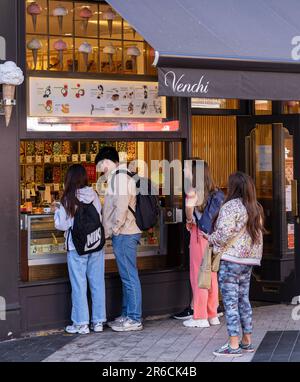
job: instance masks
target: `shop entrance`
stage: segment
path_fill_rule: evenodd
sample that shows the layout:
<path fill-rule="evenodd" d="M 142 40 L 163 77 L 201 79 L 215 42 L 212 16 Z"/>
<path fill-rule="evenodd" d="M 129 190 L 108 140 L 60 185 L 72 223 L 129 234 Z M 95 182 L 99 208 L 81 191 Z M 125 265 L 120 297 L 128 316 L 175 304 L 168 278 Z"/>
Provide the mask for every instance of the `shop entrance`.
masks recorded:
<path fill-rule="evenodd" d="M 237 140 L 238 146 L 237 161 L 238 169 L 249 174 L 255 181 L 258 199 L 263 206 L 266 218 L 266 226 L 267 232 L 264 238 L 264 253 L 261 267 L 257 267 L 253 273 L 253 280 L 251 294 L 252 300 L 259 300 L 279 302 L 284 301 L 290 301 L 294 296 L 299 295 L 300 286 L 299 279 L 300 264 L 299 259 L 299 230 L 300 226 L 299 207 L 299 192 L 298 188 L 300 175 L 300 117 L 292 114 L 291 116 L 271 116 L 237 117 Z"/>

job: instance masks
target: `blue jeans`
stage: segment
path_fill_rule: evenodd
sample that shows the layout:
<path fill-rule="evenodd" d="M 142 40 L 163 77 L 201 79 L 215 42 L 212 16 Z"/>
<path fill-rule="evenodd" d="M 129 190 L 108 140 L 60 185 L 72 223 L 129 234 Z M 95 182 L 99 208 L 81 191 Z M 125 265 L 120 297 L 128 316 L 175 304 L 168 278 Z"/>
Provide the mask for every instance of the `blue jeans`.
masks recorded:
<path fill-rule="evenodd" d="M 141 286 L 139 278 L 136 259 L 137 259 L 137 246 L 141 238 L 141 234 L 123 235 L 121 234 L 112 238 L 113 249 L 122 283 L 123 292 L 122 315 L 136 321 L 140 322 L 142 315 L 142 299 Z"/>
<path fill-rule="evenodd" d="M 105 283 L 104 272 L 105 266 L 104 261 L 104 250 L 87 255 L 79 256 L 76 250 L 68 251 L 67 259 L 69 274 L 72 290 L 72 313 L 71 318 L 74 325 L 84 325 L 89 324 L 89 309 L 87 295 L 87 280 L 88 280 L 91 293 L 92 303 L 92 323 L 105 322 L 106 320 L 105 291 Z"/>
<path fill-rule="evenodd" d="M 219 272 L 219 285 L 222 295 L 222 300 L 224 305 L 227 328 L 229 336 L 238 336 L 240 332 L 240 324 L 242 327 L 243 334 L 251 334 L 253 329 L 252 326 L 252 310 L 249 298 L 249 292 L 252 269 L 252 265 L 244 265 L 226 261 L 221 261 Z"/>

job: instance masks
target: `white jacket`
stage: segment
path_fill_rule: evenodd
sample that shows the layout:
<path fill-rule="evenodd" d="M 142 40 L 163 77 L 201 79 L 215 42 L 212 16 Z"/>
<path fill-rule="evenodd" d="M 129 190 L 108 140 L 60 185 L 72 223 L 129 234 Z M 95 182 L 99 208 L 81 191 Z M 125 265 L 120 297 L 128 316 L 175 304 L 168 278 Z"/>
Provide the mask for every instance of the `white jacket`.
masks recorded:
<path fill-rule="evenodd" d="M 59 208 L 55 212 L 54 216 L 55 228 L 58 230 L 65 231 L 65 234 L 64 234 L 66 242 L 65 243 L 66 247 L 70 251 L 75 249 L 72 238 L 72 234 L 68 235 L 68 232 L 71 227 L 73 227 L 74 222 L 74 218 L 68 217 L 65 209 L 61 203 Z M 93 203 L 93 204 L 98 212 L 100 217 L 100 221 L 102 221 L 101 208 L 101 204 L 99 198 L 97 194 L 92 187 L 86 187 L 77 191 L 77 195 L 78 200 L 86 204 Z M 67 238 L 69 235 L 69 240 L 67 244 Z"/>

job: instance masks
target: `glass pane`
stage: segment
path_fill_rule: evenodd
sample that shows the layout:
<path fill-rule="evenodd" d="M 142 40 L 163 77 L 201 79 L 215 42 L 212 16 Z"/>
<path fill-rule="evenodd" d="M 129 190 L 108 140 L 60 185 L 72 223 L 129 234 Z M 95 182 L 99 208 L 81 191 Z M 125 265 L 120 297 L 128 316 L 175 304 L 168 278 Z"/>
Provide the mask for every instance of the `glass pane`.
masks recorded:
<path fill-rule="evenodd" d="M 272 245 L 272 221 L 273 199 L 273 184 L 272 161 L 272 124 L 260 125 L 262 124 L 257 124 L 255 129 L 251 133 L 250 141 L 251 146 L 250 151 L 250 174 L 254 179 L 256 187 L 258 201 L 262 204 L 266 217 L 265 225 L 268 232 L 264 237 L 265 245 L 267 252 L 271 251 Z"/>
<path fill-rule="evenodd" d="M 123 21 L 120 15 L 109 6 L 110 5 L 105 4 L 101 4 L 100 7 L 100 37 L 106 39 L 121 40 L 122 38 L 122 23 Z"/>
<path fill-rule="evenodd" d="M 262 100 L 255 100 L 255 114 L 258 115 L 268 115 L 272 114 L 272 101 Z"/>
<path fill-rule="evenodd" d="M 75 38 L 75 56 L 76 68 L 80 72 L 98 72 L 98 62 L 99 56 L 98 43 L 98 39 L 87 39 Z"/>
<path fill-rule="evenodd" d="M 298 101 L 287 101 L 283 102 L 283 113 L 286 114 L 299 114 L 300 112 L 300 102 Z"/>
<path fill-rule="evenodd" d="M 31 1 L 26 1 L 26 29 L 27 33 L 32 35 L 47 34 L 47 0 L 39 0 L 38 3 Z"/>
<path fill-rule="evenodd" d="M 74 15 L 75 23 L 75 36 L 84 38 L 91 37 L 98 37 L 98 5 L 94 5 L 93 3 L 75 3 Z"/>
<path fill-rule="evenodd" d="M 50 35 L 71 36 L 73 35 L 73 15 L 74 11 L 72 2 L 51 1 L 49 4 L 49 29 Z"/>
<path fill-rule="evenodd" d="M 224 109 L 238 109 L 239 107 L 239 100 L 235 99 L 225 99 L 205 98 L 192 98 L 191 101 L 192 108 L 203 108 Z"/>
<path fill-rule="evenodd" d="M 32 35 L 27 35 L 26 40 L 26 45 L 27 49 L 26 52 L 26 56 L 27 70 L 47 70 L 48 66 L 48 40 L 46 36 L 40 35 L 30 36 Z"/>
<path fill-rule="evenodd" d="M 285 161 L 285 187 L 286 193 L 285 197 L 286 201 L 287 226 L 287 239 L 288 237 L 287 243 L 288 249 L 293 250 L 295 246 L 294 222 L 294 218 L 292 212 L 292 202 L 293 194 L 292 183 L 294 179 L 294 158 L 293 137 L 289 133 L 287 129 L 285 129 L 285 138 L 284 143 L 285 157 L 284 155 Z"/>

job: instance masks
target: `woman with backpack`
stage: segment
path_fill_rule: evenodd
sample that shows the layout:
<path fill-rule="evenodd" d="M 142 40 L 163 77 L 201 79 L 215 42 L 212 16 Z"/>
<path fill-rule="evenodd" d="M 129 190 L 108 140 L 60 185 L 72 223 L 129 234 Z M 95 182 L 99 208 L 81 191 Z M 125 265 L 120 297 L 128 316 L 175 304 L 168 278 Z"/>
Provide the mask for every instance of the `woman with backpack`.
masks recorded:
<path fill-rule="evenodd" d="M 254 348 L 251 341 L 252 325 L 252 310 L 249 298 L 249 292 L 252 267 L 260 265 L 263 247 L 263 227 L 264 215 L 263 210 L 256 197 L 256 191 L 254 183 L 251 177 L 241 172 L 236 172 L 229 177 L 228 190 L 228 194 L 217 218 L 214 231 L 208 238 L 209 242 L 213 247 L 214 254 L 221 255 L 221 259 L 219 273 L 219 283 L 223 301 L 229 337 L 228 343 L 212 353 L 217 356 L 230 356 L 232 357 L 241 356 L 243 351 L 248 352 L 253 352 Z M 243 335 L 239 343 L 240 325 L 241 323 Z"/>
<path fill-rule="evenodd" d="M 186 196 L 186 224 L 187 228 L 190 232 L 190 280 L 193 296 L 193 306 L 194 308 L 193 317 L 183 322 L 183 325 L 187 327 L 210 327 L 210 325 L 220 325 L 217 310 L 219 304 L 218 297 L 218 288 L 217 275 L 214 271 L 212 274 L 212 282 L 210 290 L 198 288 L 198 279 L 199 269 L 202 262 L 205 250 L 208 244 L 205 234 L 211 233 L 212 223 L 213 218 L 218 213 L 224 198 L 223 192 L 216 187 L 211 175 L 208 164 L 204 161 L 197 159 L 190 159 L 191 168 L 186 167 L 185 172 L 185 177 L 189 184 Z M 197 179 L 197 173 L 204 173 L 204 179 Z M 204 166 L 203 171 L 201 171 L 201 166 Z"/>
<path fill-rule="evenodd" d="M 92 305 L 92 310 L 91 329 L 95 332 L 99 332 L 103 331 L 103 324 L 106 320 L 104 267 L 104 253 L 103 249 L 104 242 L 103 229 L 101 221 L 101 205 L 97 194 L 92 187 L 88 187 L 88 178 L 85 168 L 79 164 L 73 164 L 69 169 L 65 177 L 64 190 L 60 205 L 56 207 L 54 218 L 56 229 L 65 231 L 67 254 L 67 261 L 72 291 L 72 312 L 71 319 L 73 324 L 65 328 L 66 332 L 72 334 L 88 334 L 90 330 L 89 326 L 90 322 L 88 301 L 87 296 L 87 280 L 88 280 L 91 293 Z"/>

